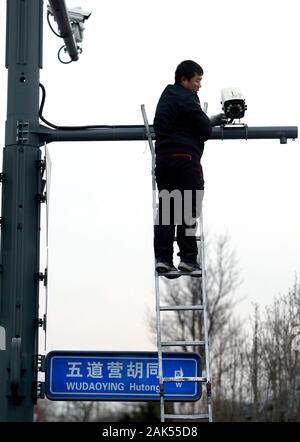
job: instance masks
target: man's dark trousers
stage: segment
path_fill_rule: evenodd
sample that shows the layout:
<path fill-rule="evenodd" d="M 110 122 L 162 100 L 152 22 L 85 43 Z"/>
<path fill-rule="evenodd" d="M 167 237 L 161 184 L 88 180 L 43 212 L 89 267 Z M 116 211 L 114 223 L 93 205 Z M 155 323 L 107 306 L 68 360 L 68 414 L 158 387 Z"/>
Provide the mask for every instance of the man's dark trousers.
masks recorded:
<path fill-rule="evenodd" d="M 198 249 L 195 235 L 197 227 L 196 220 L 200 215 L 204 186 L 202 170 L 199 158 L 193 155 L 183 154 L 171 154 L 156 158 L 156 164 L 155 173 L 158 191 L 160 192 L 159 203 L 159 208 L 154 229 L 154 247 L 156 260 L 172 263 L 173 259 L 173 242 L 175 234 L 175 228 L 177 225 L 177 231 L 176 233 L 180 259 L 186 262 L 193 263 L 197 262 Z M 163 213 L 166 208 L 162 191 L 172 192 L 179 191 L 182 197 L 182 216 L 179 222 L 175 212 L 174 217 L 174 202 L 172 197 L 170 201 L 170 223 L 164 225 Z M 185 206 L 191 209 L 188 211 L 191 216 L 184 216 Z"/>

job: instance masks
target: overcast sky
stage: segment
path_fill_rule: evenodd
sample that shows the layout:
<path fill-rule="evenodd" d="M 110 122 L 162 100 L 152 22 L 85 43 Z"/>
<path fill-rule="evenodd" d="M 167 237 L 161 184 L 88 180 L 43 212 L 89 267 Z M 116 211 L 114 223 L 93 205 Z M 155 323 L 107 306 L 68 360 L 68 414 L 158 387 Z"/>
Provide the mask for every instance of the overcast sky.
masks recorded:
<path fill-rule="evenodd" d="M 193 59 L 203 66 L 204 76 L 199 96 L 202 103 L 208 101 L 208 114 L 220 113 L 220 92 L 223 87 L 234 86 L 242 89 L 249 107 L 244 121 L 250 126 L 299 125 L 299 10 L 297 1 L 218 0 L 214 1 L 142 0 L 112 0 L 108 1 L 68 0 L 67 6 L 79 6 L 93 13 L 86 24 L 83 52 L 78 62 L 67 65 L 60 64 L 55 55 L 63 42 L 51 33 L 45 19 L 44 30 L 44 66 L 40 79 L 48 91 L 43 115 L 51 122 L 61 125 L 108 124 L 142 124 L 140 105 L 144 102 L 151 124 L 160 94 L 167 84 L 174 82 L 174 69 L 183 59 Z M 156 350 L 149 338 L 146 311 L 155 311 L 152 235 L 151 160 L 147 144 L 143 142 L 91 142 L 87 143 L 55 143 L 48 146 L 52 162 L 49 232 L 49 289 L 47 350 Z M 300 271 L 300 242 L 299 173 L 300 157 L 299 140 L 281 146 L 278 140 L 207 141 L 202 162 L 205 176 L 204 223 L 211 236 L 226 233 L 231 235 L 231 245 L 236 251 L 243 281 L 237 293 L 248 298 L 239 306 L 240 315 L 247 317 L 252 301 L 264 305 L 272 300 L 273 296 L 287 291 Z M 6 113 L 6 71 L 4 65 L 5 37 L 5 0 L 0 0 L 0 58 L 0 136 L 3 144 Z M 43 312 L 45 294 L 41 285 L 41 316 Z"/>

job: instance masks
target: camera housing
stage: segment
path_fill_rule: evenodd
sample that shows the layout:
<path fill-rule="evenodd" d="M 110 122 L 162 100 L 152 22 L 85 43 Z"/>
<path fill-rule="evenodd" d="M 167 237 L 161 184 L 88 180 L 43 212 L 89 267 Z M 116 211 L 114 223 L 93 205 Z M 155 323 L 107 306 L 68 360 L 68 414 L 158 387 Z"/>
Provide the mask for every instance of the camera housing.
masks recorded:
<path fill-rule="evenodd" d="M 231 119 L 231 120 L 243 118 L 247 109 L 246 103 L 242 93 L 239 88 L 232 87 L 222 88 L 221 95 L 221 100 L 222 108 L 227 118 Z"/>
<path fill-rule="evenodd" d="M 92 12 L 85 11 L 80 8 L 80 7 L 77 7 L 73 8 L 68 8 L 67 12 L 68 12 L 69 17 L 70 21 L 81 22 L 83 22 L 90 17 L 91 13 Z"/>
<path fill-rule="evenodd" d="M 73 33 L 76 43 L 82 43 L 83 37 L 83 32 L 85 28 L 83 24 L 85 20 L 89 18 L 91 14 L 90 12 L 82 10 L 79 6 L 75 8 L 68 8 L 68 10 L 67 10 L 72 29 Z"/>
<path fill-rule="evenodd" d="M 82 10 L 79 6 L 74 8 L 68 8 L 67 11 L 74 38 L 76 43 L 82 43 L 83 39 L 83 32 L 85 28 L 84 25 L 85 20 L 86 20 L 91 16 L 91 12 L 86 11 Z M 56 19 L 53 13 L 50 5 L 49 4 L 47 8 L 48 10 L 48 14 L 50 14 L 54 17 L 55 21 Z"/>

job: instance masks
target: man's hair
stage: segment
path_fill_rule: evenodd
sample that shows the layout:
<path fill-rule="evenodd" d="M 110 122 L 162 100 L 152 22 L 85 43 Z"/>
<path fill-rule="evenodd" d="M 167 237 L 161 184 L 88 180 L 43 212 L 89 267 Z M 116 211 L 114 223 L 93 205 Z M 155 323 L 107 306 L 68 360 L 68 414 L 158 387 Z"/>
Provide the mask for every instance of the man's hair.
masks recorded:
<path fill-rule="evenodd" d="M 196 74 L 201 75 L 203 75 L 203 70 L 201 66 L 195 62 L 191 60 L 185 60 L 178 65 L 175 72 L 175 83 L 179 85 L 182 78 L 183 77 L 184 77 L 189 80 Z"/>

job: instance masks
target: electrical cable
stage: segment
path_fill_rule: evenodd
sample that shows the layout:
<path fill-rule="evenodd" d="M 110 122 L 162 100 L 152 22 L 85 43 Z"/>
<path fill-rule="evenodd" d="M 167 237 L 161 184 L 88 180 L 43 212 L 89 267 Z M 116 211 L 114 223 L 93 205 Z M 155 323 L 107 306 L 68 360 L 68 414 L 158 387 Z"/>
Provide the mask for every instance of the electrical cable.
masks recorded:
<path fill-rule="evenodd" d="M 51 123 L 46 120 L 43 116 L 43 112 L 46 96 L 46 91 L 44 86 L 40 83 L 39 86 L 41 88 L 42 92 L 42 98 L 39 110 L 39 116 L 41 120 L 42 121 L 48 126 L 54 129 L 61 130 L 75 130 L 96 129 L 111 129 L 115 128 L 116 126 L 106 125 L 97 125 L 75 126 L 58 126 Z M 134 128 L 138 127 L 135 125 L 119 125 L 121 126 L 117 126 L 119 128 L 130 128 L 130 127 Z M 145 126 L 140 126 L 143 127 Z"/>
<path fill-rule="evenodd" d="M 60 55 L 61 51 L 65 48 L 65 45 L 63 45 L 59 50 L 57 56 L 59 61 L 63 64 L 69 64 L 73 62 L 73 60 L 71 59 L 68 61 L 63 61 Z"/>
<path fill-rule="evenodd" d="M 55 35 L 60 38 L 64 38 L 65 37 L 61 35 L 56 32 L 52 26 L 49 18 L 51 14 L 48 10 L 47 17 L 47 21 L 50 28 Z"/>
<path fill-rule="evenodd" d="M 51 24 L 50 20 L 49 16 L 50 17 L 51 14 L 48 10 L 47 17 L 47 21 L 49 26 L 51 30 L 56 36 L 60 38 L 64 38 L 64 36 L 59 34 L 56 32 Z M 69 64 L 73 62 L 73 60 L 71 59 L 68 61 L 63 61 L 60 55 L 61 51 L 65 48 L 65 45 L 63 45 L 59 50 L 57 56 L 58 60 L 63 64 Z"/>

